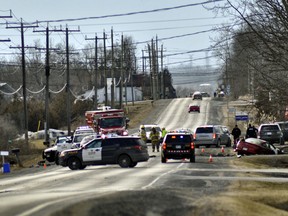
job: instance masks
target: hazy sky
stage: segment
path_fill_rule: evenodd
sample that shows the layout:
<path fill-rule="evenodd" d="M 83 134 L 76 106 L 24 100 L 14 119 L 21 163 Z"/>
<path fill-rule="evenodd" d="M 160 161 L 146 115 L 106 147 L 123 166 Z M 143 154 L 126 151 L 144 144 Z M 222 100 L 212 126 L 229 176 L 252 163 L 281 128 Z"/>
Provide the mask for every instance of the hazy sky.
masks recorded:
<path fill-rule="evenodd" d="M 228 18 L 217 16 L 200 5 L 196 6 L 191 5 L 204 2 L 207 0 L 106 0 L 9 0 L 5 1 L 1 0 L 0 12 L 0 16 L 9 15 L 10 8 L 13 13 L 13 18 L 9 19 L 0 19 L 0 40 L 10 38 L 12 43 L 0 43 L 0 54 L 16 52 L 8 47 L 20 45 L 20 31 L 16 29 L 6 29 L 6 25 L 2 24 L 6 22 L 19 22 L 22 17 L 24 22 L 49 21 L 50 28 L 60 28 L 61 24 L 63 29 L 68 25 L 68 28 L 75 30 L 80 26 L 80 32 L 70 33 L 69 40 L 74 47 L 81 49 L 90 41 L 85 40 L 85 36 L 90 37 L 94 37 L 96 33 L 99 37 L 103 35 L 104 30 L 109 36 L 112 28 L 115 34 L 114 39 L 120 41 L 121 34 L 125 35 L 132 36 L 135 42 L 141 42 L 150 41 L 158 36 L 159 42 L 159 46 L 163 45 L 165 51 L 164 55 L 193 51 L 208 48 L 212 45 L 210 38 L 216 37 L 217 33 L 210 31 L 214 26 L 229 22 Z M 172 62 L 183 62 L 193 59 L 202 58 L 213 53 L 198 52 L 186 54 L 171 56 L 165 58 L 164 63 L 169 66 L 176 66 Z M 120 16 L 107 18 L 94 18 L 108 15 L 126 14 L 132 12 L 137 12 L 182 6 L 180 5 L 190 5 L 182 8 L 151 13 L 145 13 L 126 16 Z M 44 47 L 45 34 L 33 33 L 33 29 L 26 29 L 25 34 L 25 45 L 33 45 L 33 41 L 39 39 L 43 41 Z M 51 34 L 50 38 L 56 43 L 65 41 L 65 34 L 57 32 Z M 141 50 L 145 50 L 147 43 L 141 43 L 137 45 L 137 56 L 141 57 Z M 47 22 L 41 22 L 40 27 L 36 30 L 43 30 L 47 26 Z M 79 21 L 71 21 L 66 19 L 88 18 L 86 17 L 95 17 L 92 19 L 86 19 Z M 193 61 L 193 65 L 203 65 L 207 62 L 203 60 L 201 61 Z M 210 64 L 215 64 L 215 60 L 210 59 Z M 213 4 L 205 4 L 205 7 L 213 6 Z M 163 39 L 175 36 L 179 36 L 172 39 Z M 205 33 L 198 33 L 203 31 L 208 31 Z M 193 34 L 189 36 L 183 36 L 188 34 Z M 107 45 L 111 44 L 108 40 Z M 53 22 L 60 19 L 61 21 Z"/>

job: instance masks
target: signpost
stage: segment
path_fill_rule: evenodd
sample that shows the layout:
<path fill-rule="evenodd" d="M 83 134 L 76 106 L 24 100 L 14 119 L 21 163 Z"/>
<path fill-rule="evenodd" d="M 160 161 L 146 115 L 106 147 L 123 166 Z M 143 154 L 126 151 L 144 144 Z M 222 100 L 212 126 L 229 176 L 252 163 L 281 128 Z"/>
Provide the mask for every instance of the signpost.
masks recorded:
<path fill-rule="evenodd" d="M 249 117 L 247 113 L 241 112 L 240 113 L 236 113 L 235 116 L 235 120 L 238 121 L 248 121 L 249 119 Z"/>

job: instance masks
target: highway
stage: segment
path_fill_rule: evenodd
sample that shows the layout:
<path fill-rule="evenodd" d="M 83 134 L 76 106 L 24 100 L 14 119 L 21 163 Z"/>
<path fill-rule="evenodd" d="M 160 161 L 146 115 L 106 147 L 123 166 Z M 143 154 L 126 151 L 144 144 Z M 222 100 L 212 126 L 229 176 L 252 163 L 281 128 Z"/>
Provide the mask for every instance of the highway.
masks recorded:
<path fill-rule="evenodd" d="M 69 169 L 54 165 L 38 169 L 32 169 L 11 175 L 2 175 L 0 179 L 0 215 L 10 216 L 67 215 L 182 215 L 197 213 L 195 207 L 199 201 L 229 190 L 230 183 L 238 180 L 247 181 L 255 181 L 288 182 L 286 177 L 262 177 L 250 175 L 245 176 L 241 175 L 247 173 L 272 172 L 287 173 L 287 170 L 269 170 L 241 169 L 231 166 L 229 162 L 237 157 L 231 155 L 224 157 L 214 157 L 212 163 L 208 160 L 210 154 L 216 155 L 220 152 L 219 148 L 209 148 L 202 154 L 200 149 L 196 149 L 196 164 L 183 160 L 170 160 L 165 164 L 161 164 L 160 153 L 152 153 L 149 145 L 150 160 L 140 163 L 134 168 L 124 169 L 117 165 L 95 166 L 88 167 L 84 170 L 73 171 Z M 154 117 L 159 125 L 164 126 L 169 130 L 180 128 L 189 128 L 194 129 L 197 125 L 211 123 L 211 119 L 221 119 L 215 117 L 216 113 L 212 110 L 216 102 L 206 98 L 201 101 L 191 101 L 191 97 L 173 100 L 160 116 Z M 189 103 L 195 103 L 201 105 L 201 112 L 188 114 L 187 110 Z M 225 150 L 230 153 L 230 149 Z"/>

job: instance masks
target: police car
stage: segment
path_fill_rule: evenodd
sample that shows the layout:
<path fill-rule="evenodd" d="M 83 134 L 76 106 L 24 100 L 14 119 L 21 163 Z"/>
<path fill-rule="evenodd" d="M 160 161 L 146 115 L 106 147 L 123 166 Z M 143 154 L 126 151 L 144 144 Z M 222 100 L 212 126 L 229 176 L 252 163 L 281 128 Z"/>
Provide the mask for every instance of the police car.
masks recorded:
<path fill-rule="evenodd" d="M 46 149 L 42 152 L 42 158 L 48 161 L 49 162 L 55 162 L 57 165 L 58 163 L 58 156 L 59 152 L 60 152 L 66 149 L 71 148 L 71 137 L 69 136 L 58 136 L 56 139 L 54 144 L 50 147 Z"/>
<path fill-rule="evenodd" d="M 118 164 L 123 168 L 131 168 L 136 166 L 138 162 L 144 162 L 149 160 L 149 156 L 146 143 L 143 142 L 140 137 L 130 136 L 119 136 L 115 137 L 96 138 L 85 144 L 81 147 L 77 149 L 73 149 L 67 150 L 61 152 L 59 158 L 59 165 L 66 167 L 68 166 L 71 170 L 84 169 L 89 165 L 95 165 Z"/>

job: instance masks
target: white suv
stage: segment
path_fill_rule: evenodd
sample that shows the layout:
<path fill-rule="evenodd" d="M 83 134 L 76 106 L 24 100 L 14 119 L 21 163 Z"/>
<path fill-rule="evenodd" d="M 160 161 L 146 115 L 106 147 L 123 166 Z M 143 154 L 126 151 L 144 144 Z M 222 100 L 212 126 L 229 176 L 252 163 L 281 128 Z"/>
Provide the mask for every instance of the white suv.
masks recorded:
<path fill-rule="evenodd" d="M 154 127 L 156 130 L 157 131 L 159 132 L 159 137 L 160 135 L 159 140 L 161 136 L 161 129 L 159 125 L 155 124 L 151 124 L 147 125 L 141 125 L 139 129 L 139 134 L 141 130 L 141 127 L 145 126 L 144 127 L 146 134 L 147 139 L 147 143 L 150 143 L 151 142 L 150 135 L 152 128 Z"/>

